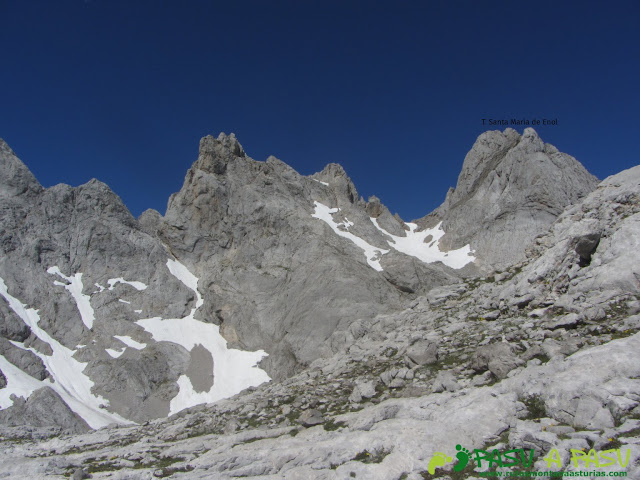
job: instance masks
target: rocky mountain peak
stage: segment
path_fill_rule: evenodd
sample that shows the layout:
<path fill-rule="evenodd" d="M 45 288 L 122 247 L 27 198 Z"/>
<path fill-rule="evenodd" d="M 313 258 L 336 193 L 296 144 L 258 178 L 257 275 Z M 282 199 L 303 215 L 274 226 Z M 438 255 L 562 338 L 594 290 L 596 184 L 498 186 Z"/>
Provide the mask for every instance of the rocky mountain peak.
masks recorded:
<path fill-rule="evenodd" d="M 348 199 L 348 202 L 352 204 L 357 202 L 361 199 L 354 184 L 342 166 L 336 163 L 328 163 L 321 172 L 315 174 L 314 178 L 322 182 L 327 182 L 338 196 L 338 207 L 342 207 L 341 200 L 344 198 Z"/>
<path fill-rule="evenodd" d="M 441 241 L 444 248 L 458 248 L 468 243 L 479 252 L 477 265 L 494 268 L 509 265 L 524 259 L 526 246 L 567 207 L 585 196 L 595 188 L 598 182 L 578 161 L 569 155 L 559 152 L 553 145 L 545 144 L 533 128 L 526 128 L 521 136 L 515 130 L 508 128 L 503 131 L 489 131 L 480 135 L 465 158 L 456 188 L 448 193 L 445 202 L 433 213 L 418 222 L 422 225 L 429 225 L 441 220 L 446 234 Z"/>
<path fill-rule="evenodd" d="M 545 150 L 545 144 L 544 142 L 533 128 L 526 128 L 523 133 L 518 144 L 515 149 L 526 151 L 527 153 L 542 152 Z"/>
<path fill-rule="evenodd" d="M 238 157 L 245 157 L 245 152 L 234 133 L 227 135 L 221 132 L 217 138 L 210 135 L 203 137 L 200 141 L 198 162 L 196 164 L 198 168 L 207 172 L 220 175 L 225 173 L 229 162 Z"/>
<path fill-rule="evenodd" d="M 504 132 L 496 131 L 488 131 L 481 134 L 465 157 L 460 175 L 459 175 L 457 184 L 451 198 L 451 203 L 460 202 L 469 197 L 472 193 L 491 171 L 493 171 L 505 156 L 507 152 L 518 144 L 521 138 L 519 134 L 513 129 L 507 128 Z"/>
<path fill-rule="evenodd" d="M 6 142 L 0 138 L 0 196 L 9 197 L 19 195 L 28 195 L 40 192 L 43 188 L 23 162 L 18 158 Z"/>
<path fill-rule="evenodd" d="M 368 214 L 371 218 L 377 218 L 381 216 L 384 211 L 385 207 L 381 203 L 380 199 L 372 194 L 367 201 L 366 210 Z"/>
<path fill-rule="evenodd" d="M 325 166 L 325 168 L 318 174 L 324 177 L 334 178 L 347 177 L 347 173 L 341 165 L 336 163 L 330 163 Z"/>

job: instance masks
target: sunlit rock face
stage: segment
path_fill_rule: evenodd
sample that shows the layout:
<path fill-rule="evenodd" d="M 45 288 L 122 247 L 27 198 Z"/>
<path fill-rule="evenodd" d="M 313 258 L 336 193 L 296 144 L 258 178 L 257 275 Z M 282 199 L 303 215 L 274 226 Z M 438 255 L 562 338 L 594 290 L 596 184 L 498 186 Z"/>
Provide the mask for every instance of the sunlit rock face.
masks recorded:
<path fill-rule="evenodd" d="M 498 268 L 523 259 L 524 247 L 568 206 L 595 188 L 595 180 L 574 159 L 545 144 L 529 129 L 521 136 L 511 130 L 482 134 L 466 158 L 458 185 L 436 212 L 412 224 L 391 213 L 375 196 L 365 201 L 340 165 L 330 164 L 314 175 L 304 177 L 273 156 L 262 162 L 250 158 L 233 134 L 203 137 L 197 159 L 187 173 L 182 189 L 170 197 L 165 215 L 149 210 L 136 220 L 109 187 L 95 179 L 76 188 L 60 184 L 45 190 L 5 143 L 0 141 L 0 391 L 1 423 L 19 424 L 29 414 L 37 425 L 77 432 L 114 423 L 144 422 L 233 396 L 245 389 L 291 377 L 315 362 L 332 358 L 368 332 L 369 328 L 417 303 L 425 294 L 436 304 L 465 290 L 463 279 L 494 265 Z M 592 262 L 594 246 L 583 240 L 579 249 Z M 50 408 L 56 415 L 41 415 Z"/>
<path fill-rule="evenodd" d="M 478 260 L 476 264 L 484 270 L 501 269 L 525 259 L 525 249 L 535 237 L 543 233 L 566 207 L 577 202 L 595 189 L 598 182 L 578 161 L 569 155 L 560 152 L 552 145 L 544 143 L 532 128 L 526 128 L 521 136 L 513 129 L 507 128 L 504 132 L 488 131 L 480 135 L 465 159 L 456 187 L 448 193 L 445 201 L 436 211 L 417 222 L 420 226 L 428 226 L 440 222 L 446 233 L 440 242 L 444 249 L 454 249 L 470 244 Z"/>

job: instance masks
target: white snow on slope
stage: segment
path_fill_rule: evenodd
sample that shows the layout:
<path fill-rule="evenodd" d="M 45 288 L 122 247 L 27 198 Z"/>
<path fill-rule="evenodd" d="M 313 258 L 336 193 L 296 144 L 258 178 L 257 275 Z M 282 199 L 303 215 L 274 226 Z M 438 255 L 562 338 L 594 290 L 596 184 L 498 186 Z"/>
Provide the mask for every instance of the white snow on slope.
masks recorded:
<path fill-rule="evenodd" d="M 167 262 L 167 266 L 171 274 L 175 276 L 179 280 L 186 286 L 192 290 L 193 290 L 197 297 L 196 304 L 190 315 L 193 315 L 198 308 L 204 304 L 202 297 L 197 288 L 198 278 L 194 275 L 181 263 L 176 260 L 169 259 Z"/>
<path fill-rule="evenodd" d="M 381 256 L 389 252 L 389 250 L 380 249 L 369 244 L 369 243 L 346 230 L 354 224 L 348 221 L 336 223 L 331 215 L 338 212 L 339 208 L 331 208 L 319 202 L 314 201 L 315 209 L 315 213 L 311 216 L 321 220 L 329 225 L 336 234 L 351 241 L 357 246 L 363 250 L 368 264 L 377 271 L 384 271 L 380 264 L 380 260 Z M 340 229 L 341 225 L 345 230 Z"/>
<path fill-rule="evenodd" d="M 40 319 L 37 310 L 28 308 L 17 299 L 9 294 L 4 280 L 0 277 L 0 295 L 4 297 L 10 307 L 25 323 L 40 340 L 48 344 L 53 351 L 52 355 L 45 355 L 32 348 L 27 348 L 20 342 L 11 342 L 16 346 L 32 352 L 40 358 L 55 381 L 54 383 L 49 380 L 39 381 L 25 374 L 23 375 L 12 372 L 13 384 L 9 383 L 2 391 L 4 395 L 16 394 L 22 396 L 20 392 L 32 391 L 37 388 L 48 386 L 55 390 L 73 411 L 83 418 L 91 428 L 100 428 L 112 423 L 132 423 L 119 415 L 100 408 L 103 404 L 108 405 L 108 401 L 102 397 L 91 394 L 91 389 L 94 384 L 83 372 L 87 364 L 79 362 L 72 357 L 75 351 L 63 346 L 37 325 Z"/>
<path fill-rule="evenodd" d="M 114 335 L 114 338 L 118 339 L 127 346 L 138 350 L 142 350 L 146 347 L 146 343 L 140 343 L 134 340 L 128 336 L 120 336 Z M 104 350 L 113 358 L 119 358 L 126 351 L 126 346 L 120 350 L 110 349 L 108 348 Z"/>
<path fill-rule="evenodd" d="M 461 268 L 475 260 L 471 253 L 470 245 L 446 252 L 442 252 L 439 248 L 438 244 L 440 239 L 445 233 L 441 226 L 442 222 L 438 223 L 435 227 L 418 232 L 416 232 L 417 224 L 411 223 L 406 223 L 410 230 L 407 232 L 405 237 L 398 237 L 388 232 L 381 227 L 375 218 L 370 218 L 375 227 L 384 234 L 392 238 L 392 240 L 388 242 L 390 246 L 398 251 L 414 257 L 426 263 L 431 263 L 439 261 L 452 268 L 457 269 Z M 432 237 L 427 244 L 424 240 L 430 236 Z"/>
<path fill-rule="evenodd" d="M 119 340 L 129 347 L 139 350 L 145 349 L 146 345 L 145 343 L 141 343 L 134 340 L 129 336 L 120 336 L 114 335 L 114 339 L 115 338 Z"/>
<path fill-rule="evenodd" d="M 118 282 L 119 283 L 130 285 L 140 292 L 148 288 L 146 284 L 138 281 L 129 281 L 125 280 L 121 277 L 108 280 L 109 290 L 113 290 Z"/>
<path fill-rule="evenodd" d="M 95 317 L 94 311 L 90 303 L 90 296 L 86 295 L 82 293 L 83 288 L 82 277 L 82 273 L 77 273 L 71 277 L 64 275 L 56 265 L 48 269 L 46 273 L 55 274 L 59 276 L 70 283 L 66 284 L 55 280 L 54 284 L 60 286 L 64 286 L 71 294 L 75 301 L 82 318 L 83 323 L 90 329 L 92 328 Z"/>
<path fill-rule="evenodd" d="M 5 409 L 14 404 L 10 397 L 13 393 L 18 397 L 28 398 L 33 392 L 43 386 L 41 382 L 27 374 L 9 362 L 0 354 L 0 369 L 3 373 L 7 381 L 5 388 L 0 389 L 0 408 Z"/>
<path fill-rule="evenodd" d="M 329 183 L 321 181 L 316 179 L 311 179 L 326 186 L 329 186 Z"/>
<path fill-rule="evenodd" d="M 117 358 L 121 356 L 124 352 L 127 349 L 122 349 L 122 351 L 118 351 L 113 349 L 105 349 L 106 352 L 113 358 Z"/>
<path fill-rule="evenodd" d="M 197 294 L 197 301 L 195 306 L 187 317 L 180 319 L 163 319 L 159 317 L 140 320 L 136 322 L 151 334 L 156 341 L 175 342 L 190 351 L 199 343 L 211 353 L 214 363 L 214 383 L 209 391 L 199 393 L 195 391 L 188 376 L 182 375 L 178 380 L 179 394 L 170 401 L 170 414 L 174 414 L 184 409 L 203 403 L 209 403 L 233 396 L 246 388 L 271 380 L 266 372 L 257 367 L 257 363 L 267 355 L 263 350 L 251 352 L 227 348 L 227 341 L 220 335 L 219 326 L 202 322 L 193 318 L 196 311 L 204 302 L 197 288 L 198 279 L 180 262 L 168 259 L 167 266 L 172 274 Z"/>
<path fill-rule="evenodd" d="M 121 299 L 118 299 L 119 302 L 126 304 L 131 304 L 131 302 Z"/>

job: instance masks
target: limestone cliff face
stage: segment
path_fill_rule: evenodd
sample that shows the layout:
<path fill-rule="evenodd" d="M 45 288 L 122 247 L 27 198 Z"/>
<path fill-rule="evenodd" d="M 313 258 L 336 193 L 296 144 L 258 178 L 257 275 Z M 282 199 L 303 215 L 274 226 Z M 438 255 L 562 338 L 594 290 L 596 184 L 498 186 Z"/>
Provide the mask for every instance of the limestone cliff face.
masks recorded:
<path fill-rule="evenodd" d="M 64 184 L 45 189 L 4 142 L 0 141 L 0 386 L 0 423 L 37 413 L 38 427 L 47 423 L 46 409 L 56 410 L 49 420 L 53 427 L 76 431 L 128 420 L 142 422 L 235 393 L 270 378 L 277 381 L 297 373 L 315 361 L 342 351 L 374 322 L 407 308 L 423 294 L 440 295 L 438 287 L 460 283 L 463 277 L 481 269 L 500 268 L 523 257 L 525 246 L 568 206 L 593 189 L 596 181 L 572 158 L 543 143 L 529 128 L 522 137 L 512 130 L 482 134 L 466 158 L 458 184 L 439 209 L 415 224 L 406 223 L 374 197 L 365 202 L 341 165 L 331 164 L 312 176 L 302 176 L 274 156 L 261 163 L 250 158 L 233 134 L 202 138 L 196 159 L 179 191 L 170 197 L 165 215 L 149 209 L 136 220 L 111 188 L 96 180 L 74 188 Z M 246 383 L 225 380 L 228 376 L 244 379 Z M 589 244 L 580 248 L 589 256 Z"/>
<path fill-rule="evenodd" d="M 509 128 L 503 132 L 491 131 L 481 134 L 466 157 L 455 189 L 449 191 L 445 201 L 436 211 L 420 220 L 419 224 L 428 225 L 441 220 L 446 234 L 441 241 L 444 248 L 456 248 L 469 243 L 477 256 L 476 265 L 485 270 L 502 269 L 525 258 L 525 250 L 535 237 L 543 232 L 567 206 L 575 203 L 595 189 L 598 180 L 592 175 L 574 158 L 557 150 L 554 146 L 544 143 L 532 128 L 527 128 L 522 135 Z"/>
<path fill-rule="evenodd" d="M 598 469 L 603 473 L 624 471 L 628 478 L 640 478 L 640 250 L 640 165 L 607 178 L 578 203 L 567 208 L 527 250 L 527 259 L 500 273 L 435 288 L 412 299 L 407 308 L 352 323 L 346 330 L 336 330 L 330 339 L 336 354 L 314 361 L 312 366 L 282 382 L 270 382 L 213 404 L 201 405 L 165 419 L 134 426 L 120 426 L 77 435 L 62 435 L 47 426 L 50 416 L 74 418 L 68 408 L 48 390 L 37 390 L 26 400 L 14 399 L 14 406 L 0 412 L 0 427 L 1 475 L 8 478 L 48 478 L 52 476 L 85 478 L 90 471 L 113 478 L 149 478 L 176 475 L 188 479 L 289 478 L 319 480 L 353 478 L 383 480 L 457 477 L 477 474 L 479 462 L 468 461 L 461 451 L 524 451 L 521 461 L 528 471 L 548 472 L 550 458 L 559 460 L 553 467 L 568 474 L 590 462 L 587 451 L 609 452 L 613 463 Z M 1 355 L 0 400 L 16 374 Z M 81 433 L 88 426 L 68 421 L 57 426 Z M 380 219 L 384 211 L 372 198 L 369 214 Z M 572 450 L 586 452 L 576 467 L 571 460 Z M 385 253 L 380 263 L 383 270 L 369 269 L 382 277 L 386 271 Z M 25 332 L 15 331 L 14 337 L 19 344 Z"/>
<path fill-rule="evenodd" d="M 193 294 L 165 268 L 165 264 L 170 255 L 158 240 L 144 232 L 118 197 L 104 184 L 95 179 L 75 189 L 65 184 L 43 189 L 22 162 L 2 143 L 0 147 L 0 259 L 0 275 L 2 290 L 0 298 L 0 355 L 8 363 L 1 367 L 6 377 L 9 368 L 16 367 L 27 376 L 10 375 L 9 387 L 34 383 L 36 389 L 55 389 L 36 396 L 31 402 L 16 408 L 10 416 L 17 418 L 23 413 L 39 411 L 38 401 L 56 406 L 57 415 L 39 415 L 39 422 L 49 421 L 66 429 L 86 428 L 86 422 L 71 410 L 58 407 L 61 402 L 75 400 L 81 403 L 92 395 L 110 408 L 117 416 L 103 418 L 107 423 L 122 418 L 140 421 L 169 413 L 168 401 L 178 390 L 175 383 L 182 370 L 170 366 L 177 363 L 188 363 L 188 353 L 170 345 L 150 345 L 146 351 L 131 349 L 123 356 L 115 359 L 106 349 L 122 352 L 123 343 L 115 336 L 128 336 L 142 343 L 151 339 L 135 321 L 145 317 L 181 318 L 193 302 Z M 59 398 L 60 392 L 73 392 L 74 381 L 93 382 L 82 395 Z M 142 292 L 116 279 L 139 281 L 151 287 Z M 12 403 L 6 398 L 3 407 Z"/>
<path fill-rule="evenodd" d="M 202 315 L 222 324 L 238 345 L 251 349 L 264 348 L 272 355 L 264 362 L 269 372 L 280 379 L 329 351 L 324 343 L 336 328 L 359 318 L 370 318 L 379 312 L 392 310 L 400 305 L 401 293 L 369 266 L 353 244 L 337 236 L 322 222 L 312 217 L 315 200 L 339 209 L 363 228 L 360 236 L 378 235 L 364 212 L 364 203 L 341 166 L 332 164 L 312 178 L 302 176 L 273 156 L 262 163 L 249 158 L 233 135 L 202 138 L 198 159 L 187 174 L 182 190 L 170 198 L 166 214 L 158 227 L 159 238 L 200 277 L 205 303 Z M 381 248 L 386 241 L 377 236 L 374 240 Z"/>

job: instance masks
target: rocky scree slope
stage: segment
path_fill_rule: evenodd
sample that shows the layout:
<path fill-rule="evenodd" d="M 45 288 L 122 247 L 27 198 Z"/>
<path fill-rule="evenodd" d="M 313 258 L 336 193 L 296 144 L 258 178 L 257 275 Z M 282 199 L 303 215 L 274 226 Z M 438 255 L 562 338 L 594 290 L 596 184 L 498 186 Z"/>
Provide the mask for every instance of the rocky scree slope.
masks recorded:
<path fill-rule="evenodd" d="M 202 138 L 198 159 L 188 172 L 182 189 L 170 198 L 165 216 L 149 210 L 136 220 L 109 187 L 95 180 L 76 188 L 60 185 L 44 189 L 5 143 L 0 141 L 0 244 L 3 250 L 0 259 L 0 329 L 0 421 L 6 425 L 81 431 L 113 423 L 142 422 L 172 414 L 193 405 L 215 401 L 268 379 L 283 380 L 319 358 L 327 358 L 348 345 L 358 326 L 397 311 L 435 287 L 457 283 L 484 262 L 471 243 L 447 251 L 440 240 L 452 235 L 436 224 L 424 229 L 395 217 L 374 197 L 365 202 L 340 165 L 333 164 L 306 178 L 272 156 L 262 163 L 248 157 L 234 135 Z M 566 198 L 578 198 L 587 186 L 570 182 L 546 203 L 559 212 Z M 574 169 L 573 160 L 555 153 L 557 168 Z M 491 218 L 493 206 L 484 202 L 487 211 L 474 211 L 478 218 Z M 510 173 L 509 182 L 523 184 L 522 169 Z M 491 144 L 482 151 L 498 158 L 502 147 Z M 485 135 L 521 137 L 509 130 Z M 528 149 L 518 154 L 519 161 L 527 163 Z M 539 157 L 534 147 L 531 163 Z M 40 413 L 58 411 L 55 417 Z"/>
<path fill-rule="evenodd" d="M 47 432 L 21 429 L 4 430 L 2 472 L 14 478 L 61 478 L 72 474 L 97 478 L 162 478 L 379 479 L 478 478 L 472 467 L 455 473 L 448 464 L 431 476 L 427 469 L 435 451 L 454 453 L 458 443 L 469 449 L 533 448 L 536 461 L 531 470 L 579 470 L 568 461 L 570 449 L 619 449 L 630 452 L 625 468 L 629 478 L 640 477 L 640 364 L 637 360 L 640 345 L 640 166 L 606 179 L 581 202 L 567 209 L 535 242 L 524 261 L 489 276 L 468 278 L 457 284 L 435 288 L 416 298 L 402 311 L 358 321 L 332 335 L 333 356 L 314 361 L 308 369 L 282 382 L 268 383 L 213 405 L 204 405 L 140 426 L 114 426 L 83 435 L 59 436 L 38 442 L 33 437 Z M 555 447 L 561 454 L 563 467 L 549 466 L 540 459 Z M 598 471 L 621 470 L 616 464 Z"/>

